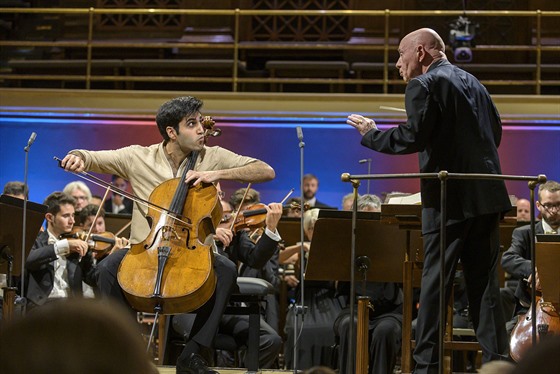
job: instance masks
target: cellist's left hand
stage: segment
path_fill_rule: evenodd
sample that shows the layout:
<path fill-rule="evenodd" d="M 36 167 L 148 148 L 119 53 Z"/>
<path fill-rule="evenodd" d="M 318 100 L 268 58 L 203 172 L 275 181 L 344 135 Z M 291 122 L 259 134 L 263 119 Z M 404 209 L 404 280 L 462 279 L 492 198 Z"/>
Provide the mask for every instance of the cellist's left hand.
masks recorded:
<path fill-rule="evenodd" d="M 193 181 L 192 185 L 195 186 L 202 182 L 211 183 L 219 180 L 219 175 L 218 171 L 202 171 L 188 170 L 185 181 L 187 184 Z"/>

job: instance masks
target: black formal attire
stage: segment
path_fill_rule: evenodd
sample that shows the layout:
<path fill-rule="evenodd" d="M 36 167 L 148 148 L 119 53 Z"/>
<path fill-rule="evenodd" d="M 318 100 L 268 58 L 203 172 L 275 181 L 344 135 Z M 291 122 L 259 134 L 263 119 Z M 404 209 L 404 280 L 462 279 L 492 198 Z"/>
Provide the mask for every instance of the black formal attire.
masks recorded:
<path fill-rule="evenodd" d="M 411 80 L 407 86 L 405 96 L 407 123 L 385 131 L 371 130 L 362 137 L 362 145 L 381 152 L 392 154 L 402 154 L 419 153 L 420 173 L 436 173 L 442 170 L 459 173 L 479 173 L 502 174 L 497 149 L 500 143 L 502 131 L 500 117 L 486 89 L 476 78 L 443 59 L 433 62 L 427 72 Z M 449 296 L 458 258 L 462 262 L 469 299 L 470 314 L 482 349 L 484 362 L 504 357 L 508 350 L 508 341 L 500 304 L 497 271 L 499 248 L 499 215 L 512 208 L 504 182 L 492 180 L 449 180 L 447 186 L 447 242 L 445 268 L 446 301 Z M 437 372 L 438 360 L 439 296 L 440 184 L 438 179 L 421 179 L 422 211 L 422 227 L 425 252 L 417 330 L 417 344 L 414 354 L 417 373 Z"/>
<path fill-rule="evenodd" d="M 125 198 L 124 197 L 123 202 L 124 208 L 122 208 L 117 212 L 114 214 L 132 214 L 133 210 L 133 204 L 132 200 Z M 105 201 L 104 205 L 104 209 L 106 213 L 114 213 L 113 210 L 113 203 L 112 198 L 110 198 Z"/>
<path fill-rule="evenodd" d="M 25 266 L 26 276 L 26 290 L 25 295 L 28 302 L 28 306 L 32 308 L 45 304 L 54 287 L 55 271 L 55 262 L 58 258 L 55 252 L 54 244 L 49 244 L 49 235 L 47 231 L 40 232 L 26 260 Z M 82 281 L 95 287 L 95 269 L 91 252 L 88 252 L 84 257 L 80 258 L 77 253 L 72 253 L 66 256 L 67 261 L 66 266 L 67 280 L 70 292 L 68 296 L 74 296 L 81 297 L 83 294 Z"/>
<path fill-rule="evenodd" d="M 402 291 L 396 283 L 374 282 L 367 282 L 364 296 L 369 296 L 375 311 L 369 313 L 369 374 L 392 374 L 401 345 L 402 329 L 402 310 L 403 296 Z M 339 315 L 334 323 L 335 334 L 339 339 L 338 365 L 340 374 L 351 374 L 348 369 L 349 361 L 349 344 L 348 337 L 351 326 L 349 305 Z M 339 292 L 345 296 L 349 304 L 350 285 L 347 281 L 339 285 Z M 357 285 L 357 296 L 362 296 L 361 285 Z"/>
<path fill-rule="evenodd" d="M 246 231 L 241 231 L 236 234 L 228 247 L 224 248 L 221 243 L 217 243 L 217 247 L 220 254 L 215 257 L 229 262 L 236 269 L 238 261 L 255 268 L 263 267 L 269 259 L 277 250 L 278 243 L 267 235 L 263 234 L 256 244 L 251 241 Z M 259 347 L 259 367 L 264 368 L 268 368 L 272 367 L 277 358 L 281 348 L 282 342 L 280 337 L 273 328 L 268 325 L 262 318 L 260 322 Z M 239 347 L 247 344 L 249 328 L 249 320 L 248 316 L 229 315 L 222 315 L 219 322 L 218 333 L 232 336 Z M 184 316 L 175 316 L 173 323 L 174 329 L 182 334 L 192 336 L 194 327 L 191 328 L 192 318 Z M 225 286 L 219 282 L 216 284 L 216 291 Z M 234 278 L 233 282 L 234 286 L 233 289 L 238 291 L 237 284 Z M 203 344 L 207 347 L 211 344 Z M 198 313 L 195 322 L 198 319 Z"/>
<path fill-rule="evenodd" d="M 261 313 L 264 317 L 267 324 L 277 332 L 279 332 L 279 303 L 278 299 L 281 286 L 281 280 L 279 274 L 279 251 L 278 249 L 262 268 L 255 268 L 244 264 L 240 267 L 239 276 L 246 277 L 260 278 L 269 282 L 275 290 L 275 294 L 267 295 L 266 299 L 261 308 Z"/>
<path fill-rule="evenodd" d="M 285 327 L 286 340 L 284 348 L 286 367 L 293 370 L 294 364 L 298 370 L 305 370 L 315 366 L 326 366 L 333 367 L 333 348 L 335 341 L 335 336 L 333 328 L 333 323 L 345 305 L 344 298 L 337 295 L 336 289 L 333 282 L 325 281 L 305 281 L 304 297 L 303 304 L 306 308 L 304 316 L 300 314 L 296 315 L 297 321 L 297 329 L 294 328 L 294 318 L 295 308 L 290 308 L 286 314 Z M 299 334 L 297 341 L 297 363 L 294 359 L 294 334 Z M 300 288 L 298 288 L 296 300 L 301 300 Z"/>
<path fill-rule="evenodd" d="M 312 208 L 327 209 L 336 209 L 336 207 L 331 206 L 318 200 L 315 197 L 315 200 L 312 206 L 311 206 Z"/>

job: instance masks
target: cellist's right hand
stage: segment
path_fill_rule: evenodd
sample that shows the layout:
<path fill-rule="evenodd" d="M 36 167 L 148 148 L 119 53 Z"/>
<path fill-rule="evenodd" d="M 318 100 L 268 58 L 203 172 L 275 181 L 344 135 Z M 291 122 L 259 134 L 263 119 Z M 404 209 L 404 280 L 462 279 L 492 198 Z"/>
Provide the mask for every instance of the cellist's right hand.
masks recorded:
<path fill-rule="evenodd" d="M 84 171 L 85 167 L 85 164 L 81 157 L 72 154 L 68 154 L 61 160 L 61 165 L 65 170 L 73 172 L 80 172 Z"/>

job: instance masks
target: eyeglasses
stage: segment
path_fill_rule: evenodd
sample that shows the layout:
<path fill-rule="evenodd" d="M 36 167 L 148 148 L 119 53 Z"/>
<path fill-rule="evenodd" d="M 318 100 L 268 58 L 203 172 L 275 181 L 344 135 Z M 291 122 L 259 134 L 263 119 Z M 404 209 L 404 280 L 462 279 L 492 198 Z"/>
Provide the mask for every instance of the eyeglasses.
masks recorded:
<path fill-rule="evenodd" d="M 544 209 L 550 212 L 553 211 L 560 211 L 560 203 L 553 204 L 551 203 L 547 203 L 543 204 L 539 202 L 542 207 L 544 207 Z"/>
<path fill-rule="evenodd" d="M 73 195 L 74 199 L 79 200 L 87 200 L 87 196 L 74 196 Z"/>

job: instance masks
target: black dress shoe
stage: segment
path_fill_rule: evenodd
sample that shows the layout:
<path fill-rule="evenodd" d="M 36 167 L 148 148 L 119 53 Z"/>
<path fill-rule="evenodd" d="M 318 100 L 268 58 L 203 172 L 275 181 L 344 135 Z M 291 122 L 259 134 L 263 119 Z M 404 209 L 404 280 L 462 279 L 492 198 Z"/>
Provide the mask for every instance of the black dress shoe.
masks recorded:
<path fill-rule="evenodd" d="M 183 364 L 178 362 L 176 368 L 176 373 L 179 374 L 219 374 L 218 372 L 213 370 L 208 367 L 206 362 L 200 355 L 193 353 L 189 358 L 188 362 Z"/>

